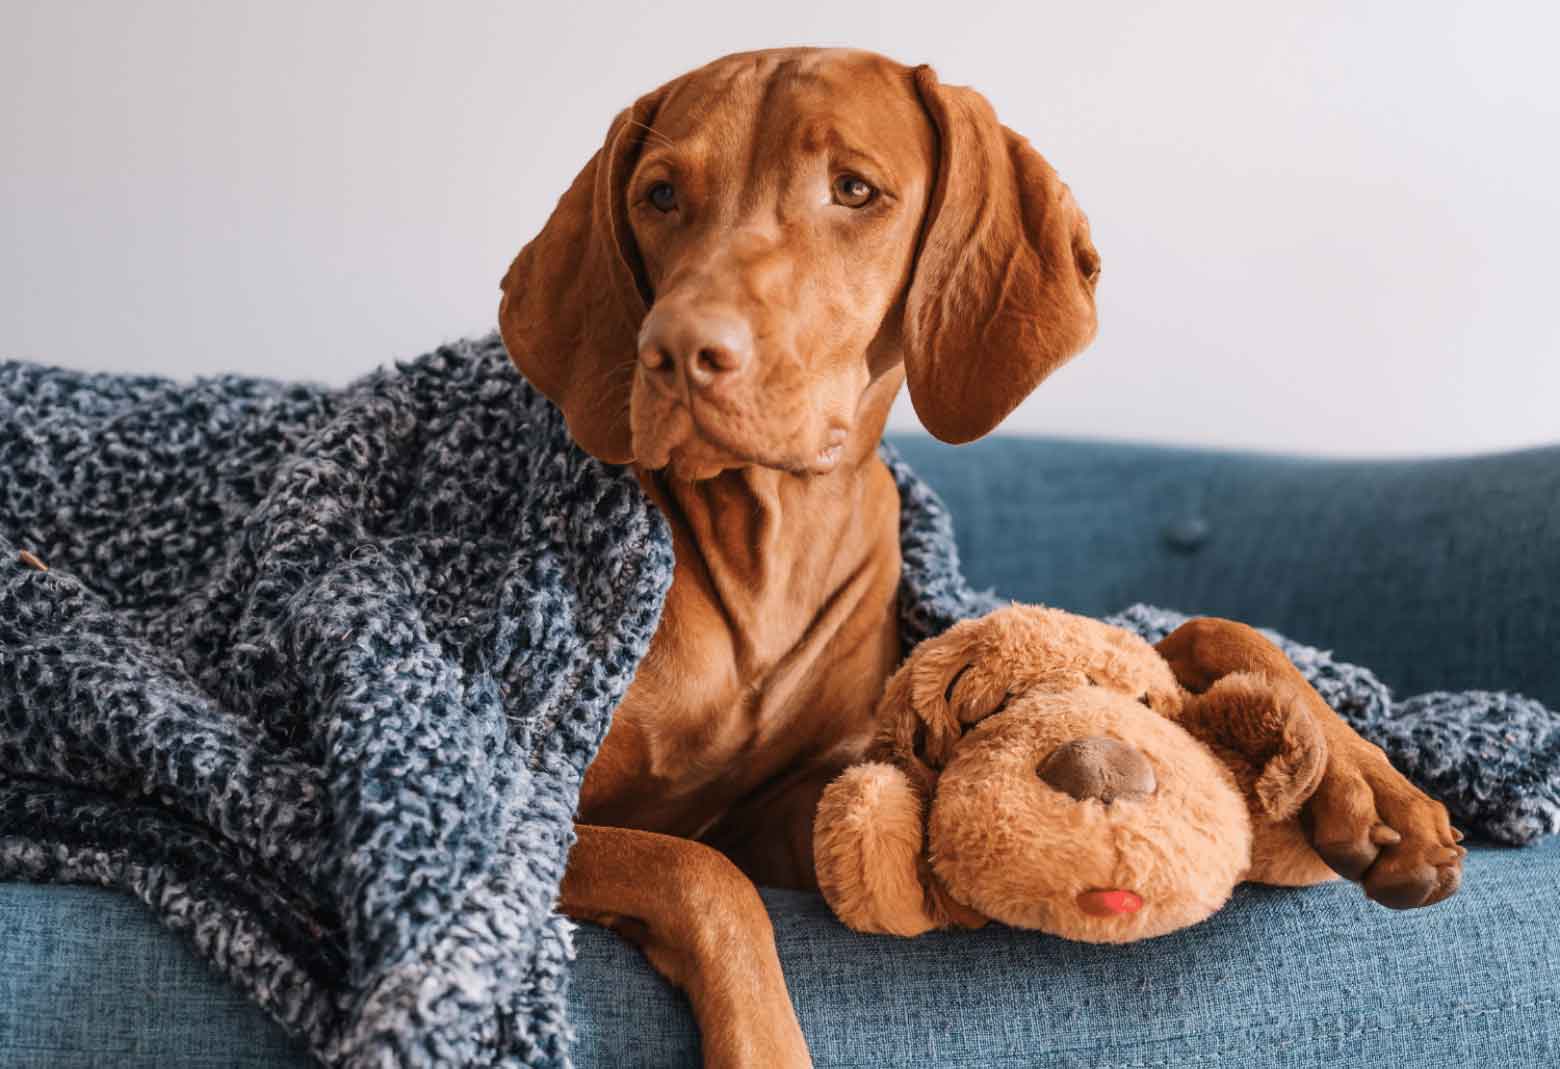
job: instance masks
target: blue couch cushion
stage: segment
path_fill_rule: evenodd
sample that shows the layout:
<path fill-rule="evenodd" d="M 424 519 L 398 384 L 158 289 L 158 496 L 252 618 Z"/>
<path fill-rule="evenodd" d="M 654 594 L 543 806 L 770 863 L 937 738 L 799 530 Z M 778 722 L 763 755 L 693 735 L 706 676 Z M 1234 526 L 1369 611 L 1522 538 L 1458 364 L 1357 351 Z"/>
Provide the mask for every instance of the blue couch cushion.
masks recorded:
<path fill-rule="evenodd" d="M 1551 1067 L 1560 1063 L 1560 938 L 1552 891 L 1560 882 L 1560 843 L 1527 850 L 1475 848 L 1468 857 L 1465 888 L 1455 899 L 1427 910 L 1393 914 L 1341 883 L 1298 891 L 1248 887 L 1209 922 L 1165 938 L 1122 948 L 1081 945 L 999 927 L 903 939 L 857 935 L 838 925 L 816 894 L 765 891 L 794 1000 L 818 1066 L 1111 1066 L 1135 1069 L 1224 1064 L 1241 1067 Z M 0 884 L 0 1065 L 62 1068 L 302 1067 L 312 1063 L 261 1012 L 214 975 L 134 899 L 99 889 Z M 653 973 L 637 951 L 601 928 L 581 927 L 569 1006 L 578 1032 L 577 1065 L 620 1068 L 697 1065 L 698 1040 L 684 1000 Z"/>
<path fill-rule="evenodd" d="M 859 935 L 842 928 L 815 894 L 766 892 L 788 981 L 817 1066 L 868 1067 L 1110 1066 L 1122 1069 L 1222 1065 L 1251 1069 L 1313 1067 L 1553 1066 L 1560 1063 L 1560 932 L 1550 892 L 1560 877 L 1560 847 L 1552 843 L 1530 850 L 1475 848 L 1467 860 L 1465 890 L 1447 903 L 1418 912 L 1392 913 L 1342 882 L 1304 890 L 1246 887 L 1211 921 L 1168 937 L 1123 947 L 1085 945 L 995 926 L 975 932 L 934 933 L 914 940 Z M 621 940 L 600 929 L 582 928 L 570 1007 L 580 1029 L 581 1066 L 696 1066 L 697 1043 L 684 1005 Z"/>
<path fill-rule="evenodd" d="M 131 896 L 99 888 L 0 883 L 0 1066 L 66 1069 L 112 1066 L 122 1069 L 265 1069 L 316 1064 L 269 1017 L 197 956 L 185 939 L 161 928 L 151 911 Z"/>

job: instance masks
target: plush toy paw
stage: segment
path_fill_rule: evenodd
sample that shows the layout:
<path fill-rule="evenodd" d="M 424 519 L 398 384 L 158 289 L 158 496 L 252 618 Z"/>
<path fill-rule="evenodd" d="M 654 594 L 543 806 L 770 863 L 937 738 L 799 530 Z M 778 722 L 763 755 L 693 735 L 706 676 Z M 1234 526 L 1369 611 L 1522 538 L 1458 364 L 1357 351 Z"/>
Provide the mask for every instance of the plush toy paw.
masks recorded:
<path fill-rule="evenodd" d="M 924 847 L 924 802 L 902 770 L 886 763 L 869 762 L 851 767 L 827 787 L 820 800 L 814 822 L 814 856 L 819 888 L 840 920 L 856 931 L 915 936 L 943 925 L 931 914 L 922 875 Z"/>
<path fill-rule="evenodd" d="M 1334 748 L 1320 786 L 1302 811 L 1302 821 L 1315 851 L 1339 874 L 1361 883 L 1368 897 L 1390 908 L 1405 909 L 1430 905 L 1448 898 L 1460 888 L 1462 859 L 1467 851 L 1457 844 L 1461 836 L 1451 825 L 1445 806 L 1426 795 L 1393 768 L 1379 749 L 1363 741 L 1346 749 Z"/>

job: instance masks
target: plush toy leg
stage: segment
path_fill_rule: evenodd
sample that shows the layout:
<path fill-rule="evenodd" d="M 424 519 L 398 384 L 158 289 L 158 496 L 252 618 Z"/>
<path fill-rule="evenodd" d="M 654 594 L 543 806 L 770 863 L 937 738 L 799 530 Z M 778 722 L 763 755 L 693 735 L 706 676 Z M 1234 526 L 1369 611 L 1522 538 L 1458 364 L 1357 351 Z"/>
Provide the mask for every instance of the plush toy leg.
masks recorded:
<path fill-rule="evenodd" d="M 913 936 L 941 926 L 928 908 L 928 894 L 921 877 L 925 835 L 924 803 L 902 771 L 888 764 L 868 763 L 851 767 L 825 789 L 817 809 L 814 830 L 814 856 L 819 888 L 840 920 L 856 931 Z"/>

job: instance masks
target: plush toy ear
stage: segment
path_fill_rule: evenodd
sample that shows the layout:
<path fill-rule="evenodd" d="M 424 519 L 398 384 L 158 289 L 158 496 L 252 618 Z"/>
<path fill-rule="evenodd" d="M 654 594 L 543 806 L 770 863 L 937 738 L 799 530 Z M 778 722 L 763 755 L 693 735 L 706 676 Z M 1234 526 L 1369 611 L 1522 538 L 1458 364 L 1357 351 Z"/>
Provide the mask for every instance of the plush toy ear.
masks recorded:
<path fill-rule="evenodd" d="M 943 926 L 930 910 L 931 899 L 925 882 L 925 806 L 921 796 L 901 768 L 881 763 L 865 763 L 851 767 L 825 789 L 816 812 L 814 824 L 814 860 L 820 890 L 840 920 L 855 931 L 912 936 Z"/>
<path fill-rule="evenodd" d="M 633 377 L 624 370 L 637 358 L 637 335 L 651 296 L 628 221 L 625 186 L 665 88 L 638 100 L 613 121 L 604 142 L 560 200 L 541 232 L 519 252 L 501 283 L 500 332 L 511 359 L 532 384 L 561 408 L 574 441 L 597 458 L 615 464 L 633 460 L 628 409 Z"/>
<path fill-rule="evenodd" d="M 1235 775 L 1257 818 L 1273 823 L 1294 817 L 1319 786 L 1327 765 L 1326 739 L 1306 707 L 1303 698 L 1282 685 L 1251 673 L 1237 672 L 1221 677 L 1205 693 L 1188 695 L 1178 722 L 1190 733 L 1205 743 Z"/>
<path fill-rule="evenodd" d="M 914 70 L 914 86 L 939 135 L 938 167 L 906 308 L 904 358 L 912 402 L 919 418 L 933 435 L 951 444 L 972 441 L 993 429 L 1036 385 L 1092 339 L 1096 328 L 1094 292 L 1101 262 L 1090 240 L 1086 218 L 1050 165 L 1021 137 L 1001 125 L 986 99 L 968 88 L 941 85 L 930 66 Z"/>

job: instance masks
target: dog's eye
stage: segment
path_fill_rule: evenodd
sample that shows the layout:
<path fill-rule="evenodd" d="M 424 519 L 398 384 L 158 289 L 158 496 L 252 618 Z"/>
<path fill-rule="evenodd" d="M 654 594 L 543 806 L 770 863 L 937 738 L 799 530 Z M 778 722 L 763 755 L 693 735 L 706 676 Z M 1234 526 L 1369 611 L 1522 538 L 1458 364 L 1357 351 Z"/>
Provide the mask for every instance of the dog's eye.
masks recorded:
<path fill-rule="evenodd" d="M 1145 691 L 1139 698 L 1138 701 L 1143 705 L 1151 709 L 1153 708 L 1149 693 Z"/>
<path fill-rule="evenodd" d="M 677 205 L 676 191 L 670 182 L 661 181 L 651 185 L 645 197 L 655 209 L 663 213 L 668 213 L 676 209 Z"/>
<path fill-rule="evenodd" d="M 876 196 L 878 191 L 858 175 L 847 173 L 835 178 L 833 185 L 833 197 L 835 202 L 845 207 L 860 208 L 871 202 Z"/>

